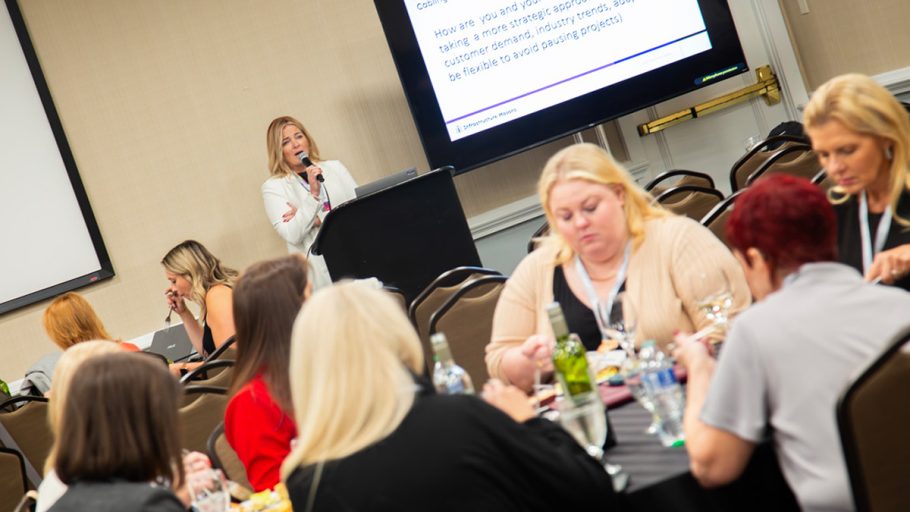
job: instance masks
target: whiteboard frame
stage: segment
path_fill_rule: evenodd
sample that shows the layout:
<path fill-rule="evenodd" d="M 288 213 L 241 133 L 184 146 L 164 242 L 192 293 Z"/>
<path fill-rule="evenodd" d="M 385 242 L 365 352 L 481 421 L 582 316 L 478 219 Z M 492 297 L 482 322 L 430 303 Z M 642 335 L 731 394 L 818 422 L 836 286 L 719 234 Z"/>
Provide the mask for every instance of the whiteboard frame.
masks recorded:
<path fill-rule="evenodd" d="M 17 0 L 5 0 L 10 19 L 18 38 L 21 50 L 28 64 L 36 90 L 41 100 L 48 124 L 52 131 L 62 160 L 66 169 L 69 181 L 99 262 L 99 269 L 40 290 L 0 303 L 0 315 L 28 306 L 63 293 L 81 288 L 100 281 L 112 278 L 115 274 L 112 264 L 82 182 L 72 153 L 23 18 Z M 15 269 L 3 269 L 8 272 Z"/>

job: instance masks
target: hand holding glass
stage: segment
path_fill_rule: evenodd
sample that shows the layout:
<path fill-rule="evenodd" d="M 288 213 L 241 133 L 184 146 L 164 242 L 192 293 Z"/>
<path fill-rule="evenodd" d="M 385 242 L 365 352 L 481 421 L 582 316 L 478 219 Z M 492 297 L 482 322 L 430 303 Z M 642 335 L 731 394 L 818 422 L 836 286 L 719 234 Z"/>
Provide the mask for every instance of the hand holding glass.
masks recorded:
<path fill-rule="evenodd" d="M 224 512 L 228 510 L 230 499 L 227 489 L 226 480 L 221 470 L 215 469 L 209 469 L 209 470 L 197 472 L 189 476 L 187 481 L 192 501 L 193 507 L 200 512 Z"/>

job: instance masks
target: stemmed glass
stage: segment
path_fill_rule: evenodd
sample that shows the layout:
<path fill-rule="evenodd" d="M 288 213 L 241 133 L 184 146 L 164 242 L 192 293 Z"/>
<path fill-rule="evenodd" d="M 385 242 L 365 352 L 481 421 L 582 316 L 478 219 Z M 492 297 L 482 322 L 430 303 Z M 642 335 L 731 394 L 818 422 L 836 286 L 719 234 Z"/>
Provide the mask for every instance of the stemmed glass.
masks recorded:
<path fill-rule="evenodd" d="M 732 288 L 729 279 L 723 271 L 719 271 L 721 279 L 717 279 L 714 288 L 705 292 L 703 291 L 708 283 L 708 276 L 704 273 L 696 273 L 692 283 L 692 290 L 696 291 L 698 299 L 695 304 L 706 316 L 712 323 L 691 337 L 695 339 L 699 339 L 705 336 L 715 334 L 725 338 L 729 325 L 729 313 L 733 303 Z"/>
<path fill-rule="evenodd" d="M 633 303 L 626 292 L 619 292 L 609 307 L 609 311 L 605 311 L 608 305 L 604 304 L 599 307 L 599 311 L 595 315 L 602 332 L 617 340 L 621 348 L 630 356 L 634 356 L 634 347 L 637 324 L 637 317 Z"/>
<path fill-rule="evenodd" d="M 641 374 L 643 370 L 635 351 L 635 336 L 638 320 L 635 308 L 627 293 L 622 291 L 615 298 L 608 314 L 601 313 L 602 321 L 605 326 L 602 330 L 610 337 L 618 340 L 620 346 L 626 353 L 626 358 L 621 367 L 620 372 L 628 389 L 632 395 L 652 416 L 652 422 L 646 430 L 647 434 L 657 434 L 659 427 L 659 420 L 656 415 L 654 405 L 648 397 L 643 388 L 641 381 Z"/>
<path fill-rule="evenodd" d="M 202 512 L 223 512 L 227 511 L 230 503 L 230 498 L 227 490 L 227 486 L 225 477 L 221 470 L 215 469 L 208 469 L 208 470 L 195 473 L 189 477 L 187 482 L 192 499 L 192 504 L 195 510 Z"/>
<path fill-rule="evenodd" d="M 578 443 L 593 457 L 600 462 L 611 477 L 615 477 L 622 472 L 622 466 L 605 462 L 603 446 L 607 436 L 607 425 L 605 408 L 598 393 L 593 393 L 586 397 L 580 398 L 563 398 L 557 402 L 556 407 L 559 413 L 558 420 L 562 427 L 573 436 Z"/>

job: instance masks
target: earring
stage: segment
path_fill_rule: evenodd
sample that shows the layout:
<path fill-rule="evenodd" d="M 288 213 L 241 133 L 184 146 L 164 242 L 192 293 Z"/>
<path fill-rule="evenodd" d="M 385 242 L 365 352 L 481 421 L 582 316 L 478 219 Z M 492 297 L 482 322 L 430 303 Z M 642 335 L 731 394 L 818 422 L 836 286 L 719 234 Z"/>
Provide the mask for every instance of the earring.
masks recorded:
<path fill-rule="evenodd" d="M 885 148 L 884 153 L 885 158 L 889 161 L 893 159 L 893 151 L 891 146 Z"/>

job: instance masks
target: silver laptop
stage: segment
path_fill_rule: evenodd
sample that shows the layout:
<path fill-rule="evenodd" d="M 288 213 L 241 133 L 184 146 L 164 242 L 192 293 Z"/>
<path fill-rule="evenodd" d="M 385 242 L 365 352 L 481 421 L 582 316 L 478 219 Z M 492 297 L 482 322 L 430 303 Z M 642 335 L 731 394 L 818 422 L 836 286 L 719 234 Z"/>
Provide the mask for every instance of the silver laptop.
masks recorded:
<path fill-rule="evenodd" d="M 417 176 L 417 169 L 412 167 L 384 177 L 372 182 L 359 186 L 355 188 L 355 194 L 358 198 L 393 186 L 406 181 Z"/>
<path fill-rule="evenodd" d="M 155 332 L 150 345 L 145 351 L 162 355 L 172 362 L 184 360 L 194 354 L 195 350 L 182 324 L 177 324 Z"/>

